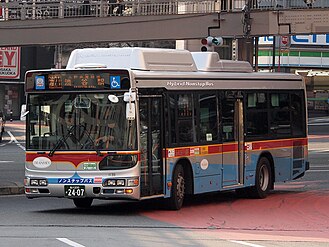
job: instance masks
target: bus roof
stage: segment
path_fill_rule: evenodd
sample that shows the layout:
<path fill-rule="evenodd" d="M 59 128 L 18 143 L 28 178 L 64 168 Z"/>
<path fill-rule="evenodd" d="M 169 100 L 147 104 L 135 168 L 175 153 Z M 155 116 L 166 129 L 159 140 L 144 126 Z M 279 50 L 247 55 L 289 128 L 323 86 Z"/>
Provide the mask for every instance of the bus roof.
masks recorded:
<path fill-rule="evenodd" d="M 305 85 L 301 77 L 293 74 L 285 73 L 270 73 L 252 72 L 252 66 L 247 62 L 241 61 L 221 60 L 217 52 L 190 52 L 186 50 L 163 49 L 157 48 L 88 48 L 75 50 L 71 53 L 66 70 L 91 69 L 121 69 L 130 70 L 134 77 L 131 86 L 141 88 L 165 88 L 169 90 L 192 90 L 232 89 L 304 89 Z"/>
<path fill-rule="evenodd" d="M 165 49 L 155 48 L 142 48 L 136 47 L 134 48 L 93 48 L 77 49 L 72 52 L 67 65 L 67 69 L 92 68 L 102 68 L 106 67 L 110 69 L 129 69 L 136 70 L 159 71 L 173 71 L 192 72 L 198 71 L 221 72 L 243 72 L 248 73 L 252 72 L 252 66 L 247 62 L 243 61 L 221 60 L 218 53 L 214 52 L 190 52 L 186 50 Z"/>
<path fill-rule="evenodd" d="M 88 67 L 88 64 L 100 64 L 101 67 L 105 65 L 109 69 L 131 69 L 136 70 L 159 71 L 197 71 L 197 69 L 192 56 L 190 52 L 186 50 L 163 49 L 153 48 L 139 48 L 93 48 L 77 49 L 72 52 L 68 61 L 67 69 L 71 69 Z"/>

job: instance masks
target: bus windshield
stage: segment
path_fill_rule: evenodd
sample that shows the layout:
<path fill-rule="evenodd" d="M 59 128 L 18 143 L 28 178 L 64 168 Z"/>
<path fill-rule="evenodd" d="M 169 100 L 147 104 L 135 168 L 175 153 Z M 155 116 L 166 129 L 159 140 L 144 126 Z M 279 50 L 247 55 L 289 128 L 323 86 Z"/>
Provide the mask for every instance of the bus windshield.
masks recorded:
<path fill-rule="evenodd" d="M 34 150 L 51 150 L 51 153 L 60 150 L 93 150 L 97 152 L 103 150 L 132 150 L 136 149 L 136 125 L 135 121 L 128 121 L 125 114 L 126 110 L 126 102 L 124 102 L 123 93 L 116 93 L 116 101 L 110 101 L 109 93 L 101 93 L 97 92 L 89 93 L 70 93 L 59 94 L 29 94 L 27 110 L 30 113 L 27 115 L 29 127 L 27 129 L 27 149 Z"/>

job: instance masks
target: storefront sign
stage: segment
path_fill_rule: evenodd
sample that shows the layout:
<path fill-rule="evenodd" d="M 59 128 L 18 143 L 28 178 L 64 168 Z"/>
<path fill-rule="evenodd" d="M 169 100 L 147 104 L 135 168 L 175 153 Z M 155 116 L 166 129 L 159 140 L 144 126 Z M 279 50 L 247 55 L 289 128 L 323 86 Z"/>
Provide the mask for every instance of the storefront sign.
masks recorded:
<path fill-rule="evenodd" d="M 20 47 L 0 47 L 0 79 L 20 79 Z"/>
<path fill-rule="evenodd" d="M 291 36 L 291 45 L 301 45 L 310 46 L 315 45 L 328 46 L 329 44 L 329 34 L 314 34 L 310 35 L 297 35 Z M 264 37 L 260 37 L 259 40 L 259 44 L 262 45 L 269 45 L 273 44 L 273 36 L 268 36 Z M 282 36 L 285 37 L 290 37 L 288 36 Z"/>

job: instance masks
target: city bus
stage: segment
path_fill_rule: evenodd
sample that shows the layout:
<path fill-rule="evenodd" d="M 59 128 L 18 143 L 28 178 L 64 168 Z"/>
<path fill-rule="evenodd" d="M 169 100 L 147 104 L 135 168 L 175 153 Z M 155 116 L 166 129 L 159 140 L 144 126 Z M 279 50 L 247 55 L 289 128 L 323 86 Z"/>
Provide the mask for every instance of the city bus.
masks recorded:
<path fill-rule="evenodd" d="M 140 200 L 162 198 L 168 209 L 177 210 L 181 208 L 187 195 L 233 190 L 253 198 L 265 198 L 274 187 L 274 183 L 289 181 L 302 177 L 309 168 L 307 140 L 305 85 L 299 76 L 291 74 L 254 72 L 248 62 L 221 60 L 217 52 L 191 52 L 184 50 L 145 48 L 86 48 L 74 50 L 71 54 L 65 69 L 36 70 L 26 72 L 25 84 L 27 100 L 26 111 L 26 136 L 25 193 L 28 198 L 55 197 L 72 199 L 77 208 L 89 208 L 94 199 L 123 200 Z"/>

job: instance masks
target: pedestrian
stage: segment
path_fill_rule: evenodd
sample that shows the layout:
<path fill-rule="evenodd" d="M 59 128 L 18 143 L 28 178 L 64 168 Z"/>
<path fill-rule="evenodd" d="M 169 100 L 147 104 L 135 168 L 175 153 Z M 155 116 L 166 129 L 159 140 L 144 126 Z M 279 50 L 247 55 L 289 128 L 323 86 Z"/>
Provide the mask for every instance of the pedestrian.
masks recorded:
<path fill-rule="evenodd" d="M 123 0 L 117 0 L 115 6 L 113 10 L 113 14 L 116 15 L 121 16 L 123 13 L 125 7 L 123 3 Z"/>
<path fill-rule="evenodd" d="M 304 0 L 305 4 L 306 2 L 307 7 L 312 8 L 313 4 L 315 1 L 316 0 Z"/>
<path fill-rule="evenodd" d="M 110 16 L 114 15 L 114 10 L 116 6 L 116 0 L 109 0 L 108 3 L 109 4 L 108 7 L 108 15 Z"/>
<path fill-rule="evenodd" d="M 84 0 L 83 3 L 82 9 L 83 11 L 82 15 L 85 16 L 90 16 L 91 14 L 90 1 L 88 0 Z"/>

